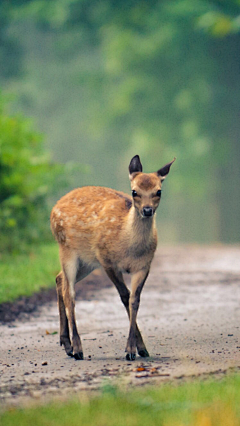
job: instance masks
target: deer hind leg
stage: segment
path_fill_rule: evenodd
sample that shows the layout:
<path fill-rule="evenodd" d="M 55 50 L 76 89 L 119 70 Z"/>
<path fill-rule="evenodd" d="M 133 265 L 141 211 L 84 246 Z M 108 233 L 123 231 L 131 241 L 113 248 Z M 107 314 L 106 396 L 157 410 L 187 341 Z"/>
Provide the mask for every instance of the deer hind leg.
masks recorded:
<path fill-rule="evenodd" d="M 121 272 L 118 272 L 112 269 L 105 269 L 106 272 L 109 277 L 116 287 L 118 291 L 123 304 L 125 307 L 127 311 L 129 317 L 130 319 L 130 311 L 129 306 L 130 292 L 125 283 L 124 284 L 123 276 Z M 135 336 L 138 353 L 141 357 L 148 357 L 149 355 L 138 327 L 138 326 L 136 322 Z"/>
<path fill-rule="evenodd" d="M 63 286 L 63 275 L 62 271 L 57 275 L 56 280 L 57 294 L 60 323 L 60 346 L 64 345 L 66 352 L 69 356 L 73 356 L 71 343 L 69 333 L 68 319 L 67 319 L 65 307 L 63 297 L 62 284 Z"/>
<path fill-rule="evenodd" d="M 63 282 L 62 289 L 63 301 L 65 309 L 65 314 L 67 318 L 67 322 L 62 313 L 62 319 L 60 315 L 60 324 L 62 320 L 62 328 L 66 322 L 69 330 L 68 335 L 70 331 L 71 350 L 69 352 L 69 344 L 68 340 L 62 340 L 67 354 L 74 357 L 77 360 L 83 360 L 83 353 L 81 341 L 80 337 L 78 333 L 75 315 L 75 295 L 74 286 L 77 281 L 79 281 L 89 274 L 93 269 L 83 264 L 79 258 L 68 258 L 68 260 L 63 262 L 62 268 L 63 270 Z M 66 330 L 66 324 L 65 326 L 65 332 Z"/>

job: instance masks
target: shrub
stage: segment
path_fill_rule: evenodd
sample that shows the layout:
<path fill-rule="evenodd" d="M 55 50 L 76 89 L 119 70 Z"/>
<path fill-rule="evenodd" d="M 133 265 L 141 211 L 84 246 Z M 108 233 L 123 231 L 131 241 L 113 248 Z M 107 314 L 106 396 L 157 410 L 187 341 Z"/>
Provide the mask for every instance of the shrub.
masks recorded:
<path fill-rule="evenodd" d="M 49 196 L 62 185 L 65 184 L 64 177 L 65 166 L 58 164 L 54 164 L 51 160 L 49 154 L 44 150 L 42 137 L 33 131 L 28 121 L 24 118 L 20 116 L 10 116 L 6 111 L 6 103 L 0 98 L 0 251 L 17 251 L 21 250 L 27 246 L 27 244 L 48 239 L 50 235 L 49 224 Z"/>

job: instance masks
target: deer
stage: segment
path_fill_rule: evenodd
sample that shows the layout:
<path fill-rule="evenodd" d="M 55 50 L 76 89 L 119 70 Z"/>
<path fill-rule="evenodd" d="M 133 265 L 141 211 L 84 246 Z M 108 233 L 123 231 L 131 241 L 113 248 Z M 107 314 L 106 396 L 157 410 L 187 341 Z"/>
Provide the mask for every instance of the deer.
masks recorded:
<path fill-rule="evenodd" d="M 136 320 L 140 302 L 140 297 L 143 287 L 148 276 L 157 245 L 157 232 L 155 214 L 161 198 L 162 183 L 168 174 L 174 159 L 156 172 L 152 173 L 143 173 L 140 157 L 136 154 L 131 160 L 129 166 L 129 177 L 133 196 L 106 187 L 86 186 L 72 190 L 61 198 L 52 209 L 50 220 L 52 233 L 58 243 L 61 270 L 56 279 L 57 297 L 60 321 L 60 345 L 63 345 L 67 355 L 78 360 L 84 359 L 81 340 L 78 332 L 75 315 L 75 284 L 84 278 L 96 268 L 102 267 L 116 288 L 129 317 L 130 328 L 125 351 L 127 360 L 132 361 L 136 359 L 136 350 L 140 357 L 150 357 L 144 342 Z M 124 281 L 123 273 L 131 274 L 131 292 Z"/>

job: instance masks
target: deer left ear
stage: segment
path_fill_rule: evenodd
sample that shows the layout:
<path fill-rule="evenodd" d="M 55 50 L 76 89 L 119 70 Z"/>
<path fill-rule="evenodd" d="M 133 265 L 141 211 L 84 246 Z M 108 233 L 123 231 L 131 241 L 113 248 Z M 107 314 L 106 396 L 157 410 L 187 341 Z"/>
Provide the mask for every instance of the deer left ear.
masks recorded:
<path fill-rule="evenodd" d="M 163 181 L 168 173 L 169 173 L 170 169 L 171 166 L 176 159 L 176 157 L 174 157 L 174 158 L 171 162 L 167 164 L 163 167 L 157 171 L 157 175 L 160 177 L 161 181 Z"/>

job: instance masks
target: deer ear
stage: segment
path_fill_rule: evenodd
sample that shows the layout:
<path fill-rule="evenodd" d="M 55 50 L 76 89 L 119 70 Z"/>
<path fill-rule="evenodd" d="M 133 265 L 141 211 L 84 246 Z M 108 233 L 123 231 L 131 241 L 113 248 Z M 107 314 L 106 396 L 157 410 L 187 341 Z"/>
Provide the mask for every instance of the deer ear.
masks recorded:
<path fill-rule="evenodd" d="M 130 163 L 129 165 L 129 169 L 130 179 L 134 176 L 131 176 L 135 173 L 143 172 L 142 171 L 142 165 L 140 159 L 138 155 L 137 155 L 132 158 Z"/>
<path fill-rule="evenodd" d="M 158 176 L 160 177 L 161 181 L 163 181 L 168 173 L 169 173 L 170 169 L 171 166 L 176 159 L 176 157 L 174 157 L 174 159 L 169 163 L 168 163 L 163 167 L 157 171 Z"/>

